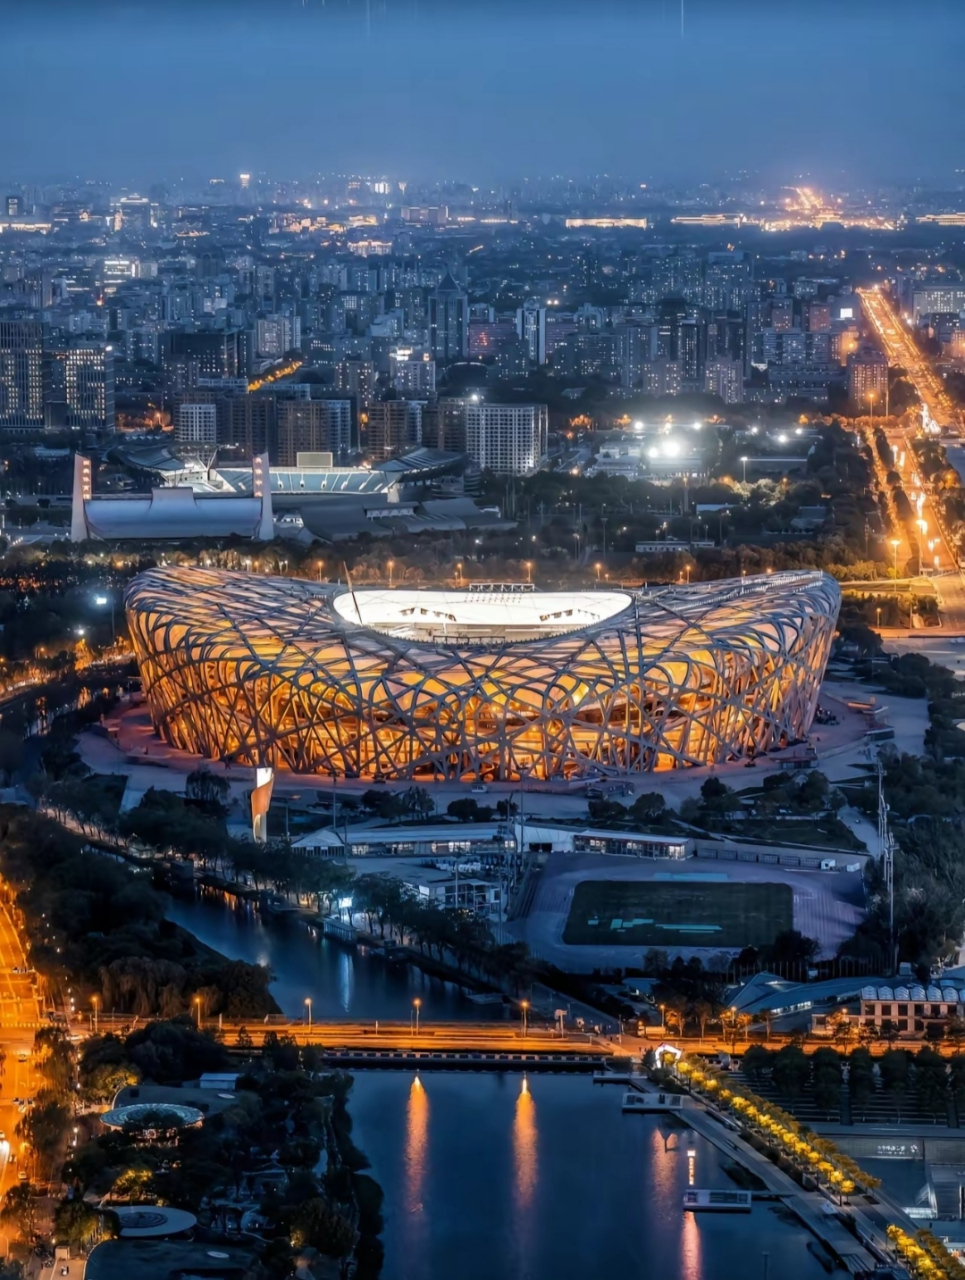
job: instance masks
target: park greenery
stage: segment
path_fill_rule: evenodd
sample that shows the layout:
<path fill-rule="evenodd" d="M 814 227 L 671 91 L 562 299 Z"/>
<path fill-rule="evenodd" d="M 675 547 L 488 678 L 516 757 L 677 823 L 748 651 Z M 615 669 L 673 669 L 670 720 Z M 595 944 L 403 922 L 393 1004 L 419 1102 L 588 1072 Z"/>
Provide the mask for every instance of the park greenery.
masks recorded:
<path fill-rule="evenodd" d="M 911 1235 L 895 1224 L 890 1224 L 887 1229 L 887 1235 L 895 1250 L 897 1257 L 915 1280 L 965 1280 L 965 1266 L 932 1231 L 920 1230 Z"/>
<path fill-rule="evenodd" d="M 924 980 L 935 961 L 955 955 L 965 928 L 965 865 L 961 858 L 961 826 L 965 813 L 965 733 L 957 726 L 965 717 L 965 690 L 947 669 L 933 664 L 918 654 L 905 654 L 875 672 L 874 679 L 895 696 L 927 697 L 929 719 L 923 756 L 912 756 L 884 748 L 881 753 L 884 791 L 897 848 L 895 863 L 895 934 L 898 960 L 912 963 Z M 843 946 L 843 954 L 869 959 L 877 969 L 890 972 L 888 904 L 879 866 L 869 864 L 869 912 L 852 939 Z M 876 778 L 869 773 L 867 780 L 845 787 L 848 801 L 874 819 L 878 806 Z"/>
<path fill-rule="evenodd" d="M 827 1043 L 807 1054 L 797 1042 L 788 1044 L 776 1051 L 761 1043 L 750 1044 L 741 1056 L 741 1076 L 760 1092 L 775 1093 L 792 1111 L 802 1102 L 814 1107 L 826 1120 L 839 1122 L 845 1104 L 849 1109 L 852 1121 L 866 1121 L 871 1114 L 894 1122 L 911 1110 L 940 1123 L 947 1123 L 949 1105 L 965 1115 L 965 1054 L 957 1052 L 947 1059 L 929 1044 L 913 1050 L 894 1046 L 894 1036 L 886 1032 L 887 1050 L 872 1057 L 871 1047 L 879 1038 L 872 1026 L 855 1029 L 851 1023 L 851 1034 L 844 1039 L 864 1041 L 847 1052 Z M 955 1044 L 961 1049 L 965 1028 L 965 1022 L 956 1027 Z"/>
<path fill-rule="evenodd" d="M 307 1247 L 345 1263 L 351 1258 L 355 1276 L 367 1280 L 378 1275 L 382 1260 L 381 1189 L 366 1171 L 369 1163 L 353 1142 L 348 1105 L 352 1076 L 327 1068 L 320 1050 L 268 1031 L 262 1049 L 245 1063 L 232 1102 L 207 1114 L 201 1127 L 182 1130 L 174 1141 L 145 1143 L 141 1131 L 133 1128 L 87 1136 L 64 1165 L 64 1178 L 75 1198 L 94 1195 L 106 1205 L 160 1203 L 185 1208 L 198 1215 L 204 1229 L 218 1234 L 238 1229 L 247 1213 L 246 1234 L 257 1246 L 263 1280 L 290 1276 L 297 1252 Z M 106 1085 L 147 1079 L 179 1085 L 207 1070 L 225 1070 L 230 1057 L 213 1032 L 200 1032 L 186 1019 L 154 1023 L 125 1038 L 109 1035 L 87 1040 L 79 1059 L 81 1095 L 92 1102 L 103 1096 Z"/>
<path fill-rule="evenodd" d="M 165 899 L 130 868 L 86 847 L 84 840 L 51 819 L 22 807 L 4 806 L 0 808 L 0 871 L 14 893 L 28 944 L 30 960 L 42 978 L 48 998 L 57 999 L 70 988 L 84 1008 L 96 993 L 104 1013 L 115 1011 L 141 1016 L 172 1015 L 190 1009 L 199 998 L 205 1017 L 222 1013 L 233 1018 L 265 1015 L 277 1007 L 268 991 L 269 973 L 262 967 L 222 958 L 164 919 Z"/>
<path fill-rule="evenodd" d="M 719 1106 L 731 1112 L 751 1135 L 779 1152 L 785 1164 L 803 1180 L 808 1177 L 841 1197 L 852 1195 L 856 1190 L 871 1191 L 880 1185 L 880 1180 L 864 1171 L 830 1141 L 808 1130 L 786 1111 L 756 1094 L 744 1085 L 689 1058 L 681 1058 L 676 1065 L 676 1071 L 694 1091 L 703 1094 Z"/>

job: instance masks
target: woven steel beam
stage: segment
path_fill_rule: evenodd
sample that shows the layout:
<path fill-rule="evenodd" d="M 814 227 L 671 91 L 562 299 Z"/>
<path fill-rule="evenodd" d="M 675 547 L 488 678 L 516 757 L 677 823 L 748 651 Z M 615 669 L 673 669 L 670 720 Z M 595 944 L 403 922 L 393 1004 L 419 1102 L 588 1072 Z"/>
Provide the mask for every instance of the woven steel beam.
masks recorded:
<path fill-rule="evenodd" d="M 150 570 L 136 578 L 126 593 L 127 616 L 150 713 L 160 735 L 175 747 L 214 759 L 350 777 L 509 780 L 632 773 L 720 762 L 800 740 L 811 725 L 837 619 L 841 593 L 833 579 L 819 572 L 794 572 L 721 582 L 616 593 L 616 612 L 586 626 L 509 642 L 499 638 L 498 625 L 486 640 L 415 639 L 350 620 L 344 588 L 238 573 L 178 568 Z M 591 609 L 597 593 L 572 593 Z M 517 607 L 499 600 L 501 618 Z"/>

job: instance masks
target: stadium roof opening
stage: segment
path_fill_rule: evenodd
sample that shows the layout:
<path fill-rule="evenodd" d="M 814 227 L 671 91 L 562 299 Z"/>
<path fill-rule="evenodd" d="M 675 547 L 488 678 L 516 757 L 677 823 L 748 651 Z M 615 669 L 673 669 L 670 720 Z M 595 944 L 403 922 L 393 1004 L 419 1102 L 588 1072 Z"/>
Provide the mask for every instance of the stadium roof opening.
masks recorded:
<path fill-rule="evenodd" d="M 452 591 L 358 590 L 335 597 L 333 602 L 336 612 L 348 622 L 357 623 L 387 635 L 423 642 L 451 641 L 457 637 L 475 641 L 484 639 L 496 642 L 519 641 L 559 635 L 605 621 L 626 609 L 633 599 L 624 592 L 521 593 Z"/>

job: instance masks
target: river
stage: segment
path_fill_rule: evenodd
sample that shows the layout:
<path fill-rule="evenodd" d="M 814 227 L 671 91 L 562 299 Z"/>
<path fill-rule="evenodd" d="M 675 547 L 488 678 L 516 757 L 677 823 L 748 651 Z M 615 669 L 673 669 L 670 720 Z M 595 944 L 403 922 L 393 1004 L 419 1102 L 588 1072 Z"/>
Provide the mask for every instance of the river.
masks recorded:
<path fill-rule="evenodd" d="M 685 1214 L 680 1203 L 690 1175 L 688 1151 L 693 1151 L 693 1184 L 702 1187 L 734 1187 L 712 1146 L 692 1132 L 672 1128 L 658 1117 L 622 1114 L 620 1086 L 594 1086 L 588 1077 L 480 1074 L 370 1072 L 357 1074 L 350 1104 L 356 1142 L 372 1160 L 372 1172 L 385 1191 L 385 1280 L 592 1280 L 596 1277 L 658 1277 L 662 1280 L 815 1280 L 825 1274 L 807 1231 L 783 1210 L 758 1202 L 749 1214 Z"/>
<path fill-rule="evenodd" d="M 306 1016 L 305 999 L 312 1000 L 312 1017 L 317 1019 L 404 1020 L 411 1017 L 414 999 L 421 999 L 421 1017 L 431 1021 L 477 1020 L 508 1016 L 500 1006 L 479 1006 L 465 998 L 456 985 L 428 975 L 413 966 L 387 965 L 382 957 L 313 934 L 301 920 L 283 918 L 266 921 L 250 902 L 233 908 L 220 893 L 211 893 L 192 899 L 173 898 L 167 916 L 226 957 L 267 965 L 273 974 L 272 993 L 284 1013 L 297 1019 Z"/>
<path fill-rule="evenodd" d="M 594 1280 L 598 1277 L 658 1277 L 662 1280 L 817 1280 L 826 1275 L 807 1231 L 783 1210 L 758 1202 L 749 1214 L 684 1214 L 680 1204 L 690 1176 L 699 1187 L 733 1186 L 715 1149 L 702 1138 L 654 1116 L 622 1115 L 620 1086 L 596 1086 L 585 1076 L 426 1072 L 357 1071 L 350 1102 L 356 1144 L 367 1154 L 384 1193 L 385 1280 Z M 465 1001 L 456 987 L 415 971 L 388 967 L 381 958 L 316 938 L 297 922 L 264 923 L 254 908 L 235 910 L 218 897 L 171 903 L 169 917 L 227 956 L 269 964 L 275 977 L 272 990 L 284 1011 L 301 1017 L 306 996 L 312 999 L 314 1017 L 407 1018 L 416 995 L 423 1000 L 423 1015 L 437 1019 L 476 1018 L 490 1011 Z"/>

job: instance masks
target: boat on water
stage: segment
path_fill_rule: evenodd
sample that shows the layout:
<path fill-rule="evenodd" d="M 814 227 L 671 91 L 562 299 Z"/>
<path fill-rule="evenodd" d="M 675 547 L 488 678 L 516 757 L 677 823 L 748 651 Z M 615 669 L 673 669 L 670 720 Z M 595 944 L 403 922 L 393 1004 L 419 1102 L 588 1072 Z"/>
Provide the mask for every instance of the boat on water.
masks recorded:
<path fill-rule="evenodd" d="M 683 1195 L 683 1209 L 691 1211 L 748 1212 L 752 1209 L 752 1192 L 745 1190 L 715 1189 L 698 1189 L 690 1188 Z"/>

